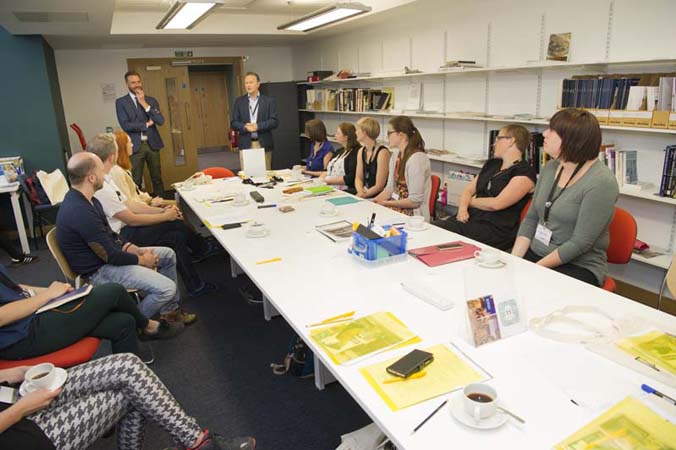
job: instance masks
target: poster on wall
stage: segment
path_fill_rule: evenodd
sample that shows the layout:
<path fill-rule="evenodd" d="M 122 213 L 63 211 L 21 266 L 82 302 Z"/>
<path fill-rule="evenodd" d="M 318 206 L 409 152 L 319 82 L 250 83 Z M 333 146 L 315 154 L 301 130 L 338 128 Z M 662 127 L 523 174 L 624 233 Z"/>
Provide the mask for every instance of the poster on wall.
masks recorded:
<path fill-rule="evenodd" d="M 117 97 L 115 83 L 102 83 L 101 86 L 102 98 L 104 103 L 114 103 Z"/>

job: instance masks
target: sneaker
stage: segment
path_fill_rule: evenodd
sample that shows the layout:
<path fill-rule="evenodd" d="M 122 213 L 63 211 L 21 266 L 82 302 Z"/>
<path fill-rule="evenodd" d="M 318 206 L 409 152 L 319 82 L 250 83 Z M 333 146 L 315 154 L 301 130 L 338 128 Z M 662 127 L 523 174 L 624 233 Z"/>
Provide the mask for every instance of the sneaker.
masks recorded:
<path fill-rule="evenodd" d="M 25 265 L 30 264 L 39 260 L 39 255 L 26 254 L 19 258 L 20 259 L 11 258 L 12 264 L 15 265 Z"/>
<path fill-rule="evenodd" d="M 201 444 L 192 448 L 166 448 L 163 450 L 255 450 L 256 442 L 253 437 L 242 437 L 228 438 L 215 434 L 212 435 L 208 430 L 205 430 L 205 436 Z"/>
<path fill-rule="evenodd" d="M 195 298 L 218 291 L 218 286 L 215 284 L 207 282 L 204 282 L 201 287 L 194 290 L 188 290 L 188 294 L 191 298 Z"/>
<path fill-rule="evenodd" d="M 142 362 L 148 365 L 152 364 L 154 361 L 154 353 L 150 345 L 144 342 L 139 342 L 138 355 Z M 114 427 L 113 430 L 114 432 Z"/>
<path fill-rule="evenodd" d="M 142 331 L 140 335 L 140 340 L 144 341 L 155 340 L 170 339 L 180 334 L 184 331 L 184 325 L 179 321 L 172 321 L 161 319 L 159 328 L 156 333 L 152 334 L 148 334 Z"/>
<path fill-rule="evenodd" d="M 194 323 L 197 319 L 197 315 L 193 313 L 190 313 L 180 309 L 178 309 L 169 313 L 161 315 L 161 320 L 181 325 L 189 325 Z"/>

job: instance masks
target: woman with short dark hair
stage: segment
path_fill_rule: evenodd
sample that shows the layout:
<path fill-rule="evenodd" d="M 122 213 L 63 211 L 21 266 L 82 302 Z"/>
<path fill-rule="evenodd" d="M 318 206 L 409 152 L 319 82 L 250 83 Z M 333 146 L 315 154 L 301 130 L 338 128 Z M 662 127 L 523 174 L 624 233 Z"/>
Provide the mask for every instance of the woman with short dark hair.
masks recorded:
<path fill-rule="evenodd" d="M 305 124 L 305 133 L 310 141 L 310 152 L 306 161 L 306 167 L 303 172 L 309 175 L 315 176 L 319 176 L 325 171 L 329 161 L 333 158 L 333 147 L 327 139 L 327 133 L 325 125 L 320 119 L 310 119 Z"/>
<path fill-rule="evenodd" d="M 525 206 L 535 186 L 536 178 L 535 170 L 522 157 L 530 142 L 529 131 L 522 126 L 513 124 L 501 128 L 493 144 L 495 157 L 486 162 L 477 176 L 466 187 L 461 195 L 456 217 L 434 221 L 435 225 L 505 251 L 511 250 L 517 235 L 521 211 Z"/>
<path fill-rule="evenodd" d="M 556 113 L 551 119 L 549 129 L 544 132 L 544 150 L 554 159 L 543 168 L 536 186 L 533 202 L 519 230 L 512 254 L 529 260 L 590 284 L 601 286 L 605 280 L 607 269 L 606 251 L 609 243 L 609 225 L 613 217 L 619 190 L 615 177 L 605 165 L 597 160 L 601 142 L 601 131 L 597 120 L 593 114 L 580 109 L 568 108 Z"/>

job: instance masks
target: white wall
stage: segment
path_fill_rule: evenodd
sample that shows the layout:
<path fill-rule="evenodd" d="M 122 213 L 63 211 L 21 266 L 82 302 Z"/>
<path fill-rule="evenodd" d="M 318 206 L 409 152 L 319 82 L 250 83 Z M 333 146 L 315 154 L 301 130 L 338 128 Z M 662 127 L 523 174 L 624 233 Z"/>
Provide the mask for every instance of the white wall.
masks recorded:
<path fill-rule="evenodd" d="M 305 79 L 307 71 L 348 69 L 359 72 L 373 72 L 403 69 L 404 65 L 424 71 L 436 71 L 445 60 L 469 59 L 490 67 L 522 65 L 543 59 L 550 33 L 572 32 L 569 62 L 583 62 L 658 58 L 676 58 L 676 26 L 676 3 L 672 0 L 647 0 L 638 3 L 632 0 L 459 0 L 419 0 L 414 3 L 383 14 L 381 21 L 359 30 L 293 47 L 294 79 Z M 567 69 L 543 71 L 539 81 L 537 72 L 506 72 L 422 79 L 426 111 L 462 112 L 473 111 L 494 114 L 538 113 L 549 117 L 557 110 L 562 79 L 575 74 L 603 72 L 603 68 Z M 490 123 L 429 119 L 415 119 L 429 148 L 443 148 L 468 156 L 485 152 L 487 131 L 499 127 L 500 123 Z M 639 149 L 639 179 L 659 183 L 665 146 L 676 143 L 676 136 L 605 131 L 604 142 L 614 142 L 619 149 Z M 621 197 L 619 205 L 629 209 L 637 218 L 640 238 L 661 249 L 674 247 L 672 227 L 675 208 L 648 201 Z M 421 78 L 359 84 L 360 87 L 387 86 L 395 88 L 396 110 L 405 105 L 410 83 L 420 83 Z M 616 73 L 675 71 L 674 63 L 661 67 L 615 67 L 609 72 Z M 354 121 L 358 117 L 346 115 L 317 114 L 332 126 L 343 120 Z M 654 289 L 660 274 L 640 274 Z M 380 117 L 381 125 L 385 125 L 388 117 Z M 544 126 L 530 126 L 534 130 L 542 130 Z M 538 96 L 538 81 L 542 82 Z"/>
<path fill-rule="evenodd" d="M 127 58 L 152 58 L 173 57 L 173 49 L 160 48 L 158 49 L 137 49 L 55 50 L 56 63 L 67 125 L 75 122 L 81 127 L 87 138 L 105 130 L 107 126 L 118 127 L 114 103 L 104 103 L 101 90 L 101 83 L 115 83 L 117 96 L 123 95 L 126 91 L 123 76 L 127 70 Z M 243 69 L 259 72 L 262 81 L 289 81 L 292 77 L 292 63 L 291 49 L 287 47 L 209 47 L 207 48 L 191 48 L 195 57 L 219 57 L 248 56 Z M 73 132 L 69 130 L 70 147 L 75 151 L 81 148 L 79 141 Z"/>

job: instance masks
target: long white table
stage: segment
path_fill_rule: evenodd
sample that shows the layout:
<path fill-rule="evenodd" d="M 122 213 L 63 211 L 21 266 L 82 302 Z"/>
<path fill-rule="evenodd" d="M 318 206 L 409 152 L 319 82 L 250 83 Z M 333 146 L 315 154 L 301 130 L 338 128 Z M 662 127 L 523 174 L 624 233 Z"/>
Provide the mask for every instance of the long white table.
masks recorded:
<path fill-rule="evenodd" d="M 278 312 L 315 352 L 315 358 L 340 383 L 399 448 L 408 450 L 445 448 L 474 449 L 545 449 L 551 447 L 628 394 L 636 396 L 675 421 L 676 412 L 664 401 L 642 393 L 640 386 L 645 382 L 674 398 L 676 390 L 590 352 L 581 345 L 559 343 L 541 338 L 530 331 L 475 349 L 459 337 L 463 321 L 464 291 L 459 273 L 473 264 L 472 260 L 430 268 L 410 257 L 404 261 L 373 268 L 360 265 L 346 252 L 350 241 L 334 243 L 314 230 L 314 226 L 342 219 L 364 222 L 375 211 L 378 223 L 403 222 L 404 216 L 367 201 L 341 206 L 337 218 L 324 218 L 319 215 L 324 199 L 289 202 L 297 210 L 284 214 L 274 208 L 258 209 L 253 201 L 242 208 L 246 215 L 265 223 L 272 232 L 268 237 L 253 239 L 245 237 L 246 227 L 227 230 L 212 227 L 211 232 L 235 262 L 256 284 L 268 302 L 267 315 Z M 513 420 L 495 430 L 481 431 L 459 425 L 445 408 L 413 436 L 411 430 L 449 395 L 436 398 L 393 413 L 361 375 L 358 368 L 407 353 L 412 346 L 376 355 L 357 365 L 335 365 L 311 340 L 306 325 L 352 310 L 362 315 L 378 311 L 391 311 L 424 341 L 415 348 L 424 348 L 440 343 L 453 342 L 494 377 L 490 382 L 497 390 L 502 403 L 528 422 L 520 427 Z M 516 286 L 529 318 L 542 316 L 567 305 L 594 305 L 617 317 L 630 314 L 655 322 L 665 330 L 676 331 L 676 318 L 611 293 L 503 253 L 502 258 L 514 273 Z M 399 285 L 403 278 L 436 272 L 449 281 L 448 290 L 457 295 L 456 308 L 443 312 L 406 292 Z M 194 197 L 217 192 L 247 192 L 256 189 L 235 179 L 216 181 L 187 192 L 178 190 L 183 199 L 203 222 L 236 206 L 206 206 Z M 409 233 L 409 248 L 451 241 L 461 237 L 431 225 L 426 231 Z M 279 189 L 258 189 L 267 202 L 286 203 Z M 260 265 L 255 262 L 279 257 L 283 261 Z M 327 403 L 327 417 L 341 411 L 328 411 L 332 406 Z"/>

